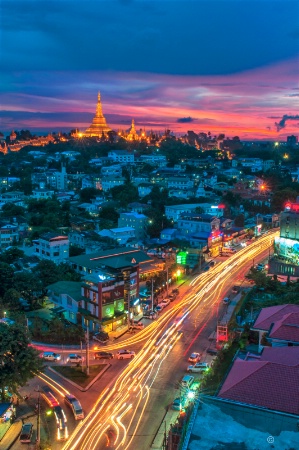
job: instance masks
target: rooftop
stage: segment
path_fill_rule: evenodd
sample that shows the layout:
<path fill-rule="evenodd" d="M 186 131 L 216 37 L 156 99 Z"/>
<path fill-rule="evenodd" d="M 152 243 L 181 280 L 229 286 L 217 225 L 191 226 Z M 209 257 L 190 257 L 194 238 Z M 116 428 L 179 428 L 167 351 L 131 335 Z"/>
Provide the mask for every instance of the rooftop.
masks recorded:
<path fill-rule="evenodd" d="M 278 321 L 283 318 L 286 314 L 293 313 L 291 312 L 299 313 L 299 306 L 292 304 L 283 304 L 285 305 L 280 305 L 263 308 L 257 318 L 252 328 L 257 329 L 268 331 L 273 323 Z"/>

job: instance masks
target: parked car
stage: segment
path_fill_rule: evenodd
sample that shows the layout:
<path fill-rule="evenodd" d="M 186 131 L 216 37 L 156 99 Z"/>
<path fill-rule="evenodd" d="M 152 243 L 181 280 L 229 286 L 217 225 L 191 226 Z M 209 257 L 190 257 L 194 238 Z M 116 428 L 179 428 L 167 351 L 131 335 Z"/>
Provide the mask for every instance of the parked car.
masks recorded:
<path fill-rule="evenodd" d="M 155 307 L 155 311 L 159 313 L 160 312 L 162 311 L 164 307 L 160 304 L 159 304 Z"/>
<path fill-rule="evenodd" d="M 171 294 L 170 293 L 169 298 L 171 302 L 175 300 L 176 298 L 176 294 Z"/>
<path fill-rule="evenodd" d="M 132 328 L 135 329 L 144 329 L 144 323 L 141 321 L 133 321 Z"/>
<path fill-rule="evenodd" d="M 21 443 L 30 443 L 31 441 L 32 434 L 33 430 L 33 424 L 31 423 L 24 423 L 22 427 L 19 439 Z"/>
<path fill-rule="evenodd" d="M 185 375 L 182 379 L 181 381 L 181 385 L 186 388 L 190 388 L 192 384 L 194 381 L 194 377 L 189 375 Z"/>
<path fill-rule="evenodd" d="M 185 406 L 187 401 L 186 397 L 182 396 L 175 399 L 174 400 L 172 404 L 172 409 L 175 410 L 181 411 Z"/>
<path fill-rule="evenodd" d="M 168 298 L 166 298 L 162 300 L 160 304 L 164 306 L 162 307 L 165 307 L 169 305 L 170 303 L 170 299 Z"/>
<path fill-rule="evenodd" d="M 187 372 L 193 372 L 202 373 L 208 370 L 209 368 L 209 364 L 207 363 L 203 363 L 199 362 L 194 365 L 191 365 L 187 367 Z"/>
<path fill-rule="evenodd" d="M 178 295 L 179 294 L 179 290 L 180 289 L 176 288 L 172 290 L 172 294 L 174 294 Z"/>
<path fill-rule="evenodd" d="M 67 362 L 74 363 L 78 363 L 82 364 L 84 361 L 84 357 L 80 355 L 76 354 L 69 354 L 67 360 Z"/>
<path fill-rule="evenodd" d="M 42 356 L 45 360 L 50 361 L 60 361 L 61 359 L 61 355 L 57 353 L 51 352 L 44 352 Z"/>
<path fill-rule="evenodd" d="M 104 351 L 102 352 L 98 352 L 94 353 L 94 357 L 95 361 L 97 359 L 113 359 L 114 357 L 113 353 L 108 352 L 104 352 Z"/>
<path fill-rule="evenodd" d="M 239 293 L 240 291 L 240 286 L 236 285 L 234 287 L 233 285 L 232 292 L 235 293 Z"/>
<path fill-rule="evenodd" d="M 153 311 L 147 311 L 145 312 L 144 313 L 144 317 L 148 319 L 152 319 L 152 320 L 157 318 L 157 312 Z"/>
<path fill-rule="evenodd" d="M 228 305 L 230 302 L 230 298 L 229 297 L 225 297 L 223 300 L 223 303 L 224 305 Z"/>
<path fill-rule="evenodd" d="M 93 339 L 99 342 L 104 343 L 108 342 L 109 338 L 109 337 L 108 333 L 101 331 L 99 332 L 94 334 Z"/>
<path fill-rule="evenodd" d="M 117 359 L 129 359 L 134 358 L 135 354 L 135 352 L 133 351 L 123 350 L 119 350 L 116 355 Z"/>
<path fill-rule="evenodd" d="M 213 355 L 213 356 L 218 354 L 218 350 L 215 348 L 208 348 L 206 351 L 207 354 Z"/>
<path fill-rule="evenodd" d="M 188 359 L 189 362 L 196 363 L 199 361 L 200 361 L 201 355 L 200 353 L 195 352 L 193 353 L 192 353 Z"/>

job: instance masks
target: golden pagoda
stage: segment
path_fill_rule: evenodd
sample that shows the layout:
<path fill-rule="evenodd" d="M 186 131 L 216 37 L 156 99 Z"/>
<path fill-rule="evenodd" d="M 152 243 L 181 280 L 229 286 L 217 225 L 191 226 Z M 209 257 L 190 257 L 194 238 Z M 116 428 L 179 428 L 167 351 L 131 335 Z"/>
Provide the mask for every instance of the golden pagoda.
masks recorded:
<path fill-rule="evenodd" d="M 100 93 L 99 91 L 98 95 L 98 99 L 96 111 L 96 114 L 93 119 L 92 123 L 88 129 L 84 132 L 84 136 L 91 137 L 93 136 L 98 137 L 102 137 L 103 133 L 105 136 L 112 129 L 107 126 L 106 120 L 103 114 L 102 109 Z"/>
<path fill-rule="evenodd" d="M 132 118 L 132 122 L 131 127 L 127 136 L 127 139 L 132 141 L 134 140 L 138 140 L 138 138 L 139 138 L 135 128 L 134 118 L 133 120 Z"/>

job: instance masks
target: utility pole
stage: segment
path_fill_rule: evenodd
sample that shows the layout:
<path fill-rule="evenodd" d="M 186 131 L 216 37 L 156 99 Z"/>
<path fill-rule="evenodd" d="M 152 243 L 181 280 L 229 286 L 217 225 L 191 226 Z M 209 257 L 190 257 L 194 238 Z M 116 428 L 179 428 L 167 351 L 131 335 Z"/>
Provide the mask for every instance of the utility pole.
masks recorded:
<path fill-rule="evenodd" d="M 166 272 L 167 270 L 166 277 L 167 275 L 166 282 L 167 296 L 168 298 L 168 291 L 169 287 L 168 283 L 169 277 L 169 267 L 167 266 Z"/>
<path fill-rule="evenodd" d="M 151 282 L 151 296 L 152 308 L 152 312 L 154 309 L 154 292 L 153 288 L 154 284 L 154 280 L 152 277 Z"/>
<path fill-rule="evenodd" d="M 83 349 L 82 340 L 80 340 L 80 345 L 81 355 L 82 360 L 83 358 Z M 81 366 L 82 372 L 84 372 L 83 364 L 83 362 Z"/>
<path fill-rule="evenodd" d="M 38 392 L 37 409 L 37 427 L 36 444 L 36 449 L 39 449 L 40 441 L 40 390 L 38 385 Z"/>
<path fill-rule="evenodd" d="M 87 325 L 86 340 L 86 375 L 89 375 L 89 320 Z"/>

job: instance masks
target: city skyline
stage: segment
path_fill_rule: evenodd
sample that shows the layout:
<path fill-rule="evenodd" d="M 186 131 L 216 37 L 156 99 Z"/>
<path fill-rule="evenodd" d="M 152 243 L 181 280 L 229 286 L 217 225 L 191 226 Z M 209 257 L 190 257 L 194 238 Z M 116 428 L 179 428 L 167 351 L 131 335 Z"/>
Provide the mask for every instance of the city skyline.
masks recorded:
<path fill-rule="evenodd" d="M 110 127 L 116 130 L 130 128 L 131 120 L 135 119 L 136 129 L 142 128 L 162 131 L 166 128 L 183 135 L 187 130 L 210 132 L 213 136 L 222 133 L 230 137 L 237 135 L 242 139 L 285 140 L 287 135 L 298 134 L 299 127 L 298 46 L 298 2 L 292 0 L 272 2 L 265 0 L 254 2 L 229 1 L 199 2 L 127 0 L 77 3 L 51 1 L 51 9 L 47 10 L 42 2 L 20 0 L 12 3 L 5 0 L 2 5 L 3 27 L 1 38 L 2 56 L 1 68 L 2 74 L 0 125 L 1 132 L 24 128 L 34 131 L 66 131 L 77 126 L 82 132 L 89 126 L 95 112 L 97 92 L 101 91 L 104 114 Z M 12 15 L 15 21 L 8 21 Z"/>

